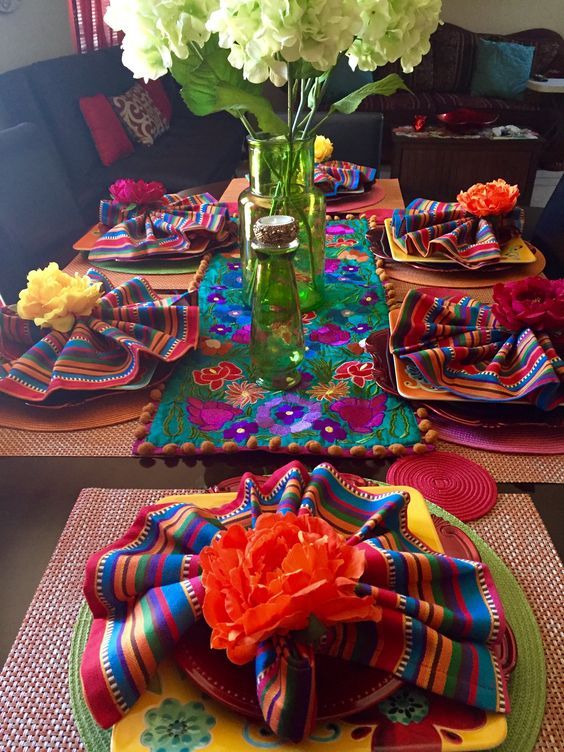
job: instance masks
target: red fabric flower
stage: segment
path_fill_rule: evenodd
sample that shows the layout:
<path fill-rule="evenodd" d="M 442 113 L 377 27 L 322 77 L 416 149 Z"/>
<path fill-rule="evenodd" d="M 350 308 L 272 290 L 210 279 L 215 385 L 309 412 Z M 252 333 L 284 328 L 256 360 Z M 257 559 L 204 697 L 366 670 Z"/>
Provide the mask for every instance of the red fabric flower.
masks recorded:
<path fill-rule="evenodd" d="M 331 405 L 329 409 L 339 415 L 343 421 L 347 423 L 351 430 L 357 433 L 372 433 L 373 429 L 381 425 L 383 421 L 386 398 L 386 394 L 380 394 L 375 397 L 370 399 L 365 399 L 349 397 L 338 400 Z"/>
<path fill-rule="evenodd" d="M 119 203 L 144 205 L 156 203 L 160 201 L 165 193 L 165 188 L 163 184 L 155 181 L 147 182 L 143 180 L 119 179 L 110 186 L 109 190 L 113 199 Z"/>
<path fill-rule="evenodd" d="M 199 370 L 193 371 L 193 378 L 195 383 L 200 385 L 207 386 L 212 390 L 217 390 L 221 388 L 226 381 L 234 381 L 243 375 L 241 369 L 231 362 L 222 361 L 217 366 L 209 367 Z"/>
<path fill-rule="evenodd" d="M 362 387 L 369 381 L 373 380 L 373 368 L 372 363 L 368 362 L 354 361 L 348 361 L 338 366 L 333 377 L 338 380 L 349 379 L 357 386 Z"/>
<path fill-rule="evenodd" d="M 514 209 L 520 192 L 517 185 L 510 186 L 503 178 L 486 183 L 477 183 L 473 185 L 466 191 L 460 192 L 457 197 L 459 204 L 468 212 L 478 217 L 506 214 Z"/>
<path fill-rule="evenodd" d="M 374 606 L 370 596 L 362 597 L 355 595 L 355 586 L 364 571 L 366 557 L 362 551 L 346 543 L 345 538 L 320 517 L 278 513 L 260 515 L 253 530 L 234 524 L 200 553 L 203 583 L 206 591 L 203 609 L 204 617 L 212 629 L 211 646 L 217 649 L 226 649 L 228 658 L 236 664 L 244 664 L 256 656 L 258 643 L 276 634 L 285 636 L 289 631 L 307 629 L 312 615 L 325 625 L 348 621 L 379 620 L 380 609 Z"/>
<path fill-rule="evenodd" d="M 501 325 L 512 331 L 520 331 L 527 328 L 537 331 L 550 331 L 564 329 L 564 279 L 554 280 L 545 279 L 540 277 L 530 277 L 525 279 L 503 284 L 499 283 L 494 286 L 492 311 Z"/>

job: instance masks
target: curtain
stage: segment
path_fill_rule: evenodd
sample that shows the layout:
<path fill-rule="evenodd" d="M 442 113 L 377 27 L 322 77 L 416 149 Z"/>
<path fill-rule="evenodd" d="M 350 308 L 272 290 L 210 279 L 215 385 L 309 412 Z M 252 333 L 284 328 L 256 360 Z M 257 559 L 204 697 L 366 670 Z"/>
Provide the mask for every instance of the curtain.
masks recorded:
<path fill-rule="evenodd" d="M 117 45 L 121 42 L 122 34 L 113 30 L 104 23 L 104 15 L 111 0 L 69 0 L 71 18 L 73 22 L 73 27 L 76 51 L 83 53 Z"/>

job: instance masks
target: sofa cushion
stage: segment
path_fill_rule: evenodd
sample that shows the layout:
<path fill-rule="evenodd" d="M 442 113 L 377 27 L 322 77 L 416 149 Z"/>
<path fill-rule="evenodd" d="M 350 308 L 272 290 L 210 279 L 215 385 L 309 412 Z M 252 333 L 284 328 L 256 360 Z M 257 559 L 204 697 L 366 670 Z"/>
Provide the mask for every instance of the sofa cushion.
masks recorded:
<path fill-rule="evenodd" d="M 111 48 L 91 53 L 68 56 L 33 64 L 29 72 L 30 82 L 66 167 L 74 185 L 88 180 L 90 172 L 101 165 L 92 137 L 79 108 L 79 98 L 86 96 L 92 96 L 100 93 L 110 96 L 122 93 L 132 85 L 132 75 L 121 63 L 121 51 L 117 48 Z"/>
<path fill-rule="evenodd" d="M 329 104 L 333 103 L 355 91 L 364 85 L 373 82 L 372 73 L 368 71 L 363 71 L 359 69 L 352 70 L 345 56 L 341 56 L 337 62 L 328 79 L 324 99 Z"/>
<path fill-rule="evenodd" d="M 495 41 L 513 42 L 535 47 L 535 52 L 531 74 L 544 74 L 552 70 L 563 73 L 562 66 L 564 59 L 564 40 L 557 32 L 546 29 L 529 29 L 524 31 L 513 33 L 505 36 L 480 34 L 480 37 Z"/>
<path fill-rule="evenodd" d="M 124 93 L 110 98 L 110 102 L 130 137 L 136 141 L 146 146 L 151 146 L 157 138 L 163 134 L 168 128 L 168 123 L 163 116 L 153 101 L 149 93 L 140 82 L 138 82 Z"/>
<path fill-rule="evenodd" d="M 168 124 L 171 122 L 173 110 L 172 108 L 172 104 L 161 80 L 150 80 L 146 82 L 140 81 L 141 85 L 146 89 L 153 102 L 160 112 L 163 118 Z"/>
<path fill-rule="evenodd" d="M 479 38 L 471 86 L 471 95 L 513 99 L 518 97 L 526 90 L 527 84 L 531 71 L 535 48 L 531 46 L 505 42 L 497 42 Z"/>
<path fill-rule="evenodd" d="M 107 98 L 101 94 L 90 97 L 84 97 L 79 100 L 79 105 L 85 120 L 88 126 L 100 158 L 103 165 L 108 166 L 120 159 L 134 152 L 134 148 L 124 129 L 120 120 L 114 111 Z"/>
<path fill-rule="evenodd" d="M 4 184 L 10 188 L 0 192 L 0 235 L 2 239 L 1 253 L 2 273 L 0 277 L 0 291 L 10 300 L 25 284 L 27 272 L 52 260 L 70 260 L 72 243 L 84 232 L 84 223 L 59 161 L 55 157 L 44 132 L 35 124 L 23 123 L 0 132 L 0 160 Z"/>

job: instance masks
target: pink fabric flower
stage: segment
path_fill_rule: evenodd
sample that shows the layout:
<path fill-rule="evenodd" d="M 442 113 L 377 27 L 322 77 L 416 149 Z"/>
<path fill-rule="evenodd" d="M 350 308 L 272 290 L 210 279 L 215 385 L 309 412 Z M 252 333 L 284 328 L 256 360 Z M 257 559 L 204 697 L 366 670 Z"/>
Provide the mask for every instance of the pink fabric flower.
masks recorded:
<path fill-rule="evenodd" d="M 113 199 L 119 203 L 144 205 L 157 203 L 162 199 L 165 192 L 165 186 L 160 182 L 153 181 L 149 182 L 142 180 L 136 181 L 132 179 L 119 179 L 110 186 L 109 190 Z"/>
<path fill-rule="evenodd" d="M 512 331 L 520 331 L 526 328 L 538 331 L 551 331 L 564 329 L 564 279 L 552 280 L 539 277 L 530 277 L 520 280 L 503 284 L 499 283 L 494 286 L 492 312 L 501 325 Z"/>
<path fill-rule="evenodd" d="M 196 398 L 189 398 L 187 402 L 187 410 L 189 418 L 193 424 L 198 426 L 203 431 L 218 431 L 228 422 L 234 418 L 242 414 L 242 410 L 225 403 L 214 401 L 203 401 Z"/>
<path fill-rule="evenodd" d="M 352 431 L 363 434 L 370 433 L 383 422 L 386 399 L 386 394 L 381 394 L 371 399 L 351 398 L 341 399 L 333 403 L 329 409 L 339 415 L 343 421 L 347 423 Z"/>

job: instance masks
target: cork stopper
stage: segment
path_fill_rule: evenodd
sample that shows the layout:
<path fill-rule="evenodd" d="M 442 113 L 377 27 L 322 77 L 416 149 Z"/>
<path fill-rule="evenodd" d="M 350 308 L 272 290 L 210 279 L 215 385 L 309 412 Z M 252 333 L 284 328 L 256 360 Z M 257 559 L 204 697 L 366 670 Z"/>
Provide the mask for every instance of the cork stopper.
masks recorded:
<path fill-rule="evenodd" d="M 285 215 L 270 215 L 258 219 L 253 228 L 254 235 L 257 241 L 266 246 L 274 246 L 287 245 L 291 243 L 296 239 L 298 231 L 298 226 L 296 221 L 293 217 Z"/>

